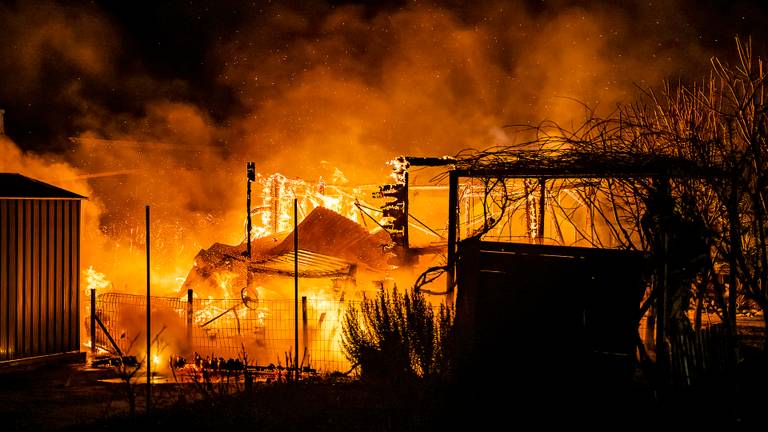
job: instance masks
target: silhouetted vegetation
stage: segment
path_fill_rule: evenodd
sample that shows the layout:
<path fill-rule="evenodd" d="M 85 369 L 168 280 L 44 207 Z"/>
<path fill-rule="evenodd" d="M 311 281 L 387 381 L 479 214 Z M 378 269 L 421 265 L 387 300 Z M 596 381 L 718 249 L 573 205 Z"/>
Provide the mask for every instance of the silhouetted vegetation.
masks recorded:
<path fill-rule="evenodd" d="M 428 380 L 442 379 L 450 375 L 452 364 L 452 343 L 453 315 L 451 310 L 440 304 L 437 314 L 422 294 L 411 290 L 401 294 L 395 287 L 391 292 L 384 290 L 379 291 L 374 299 L 366 299 L 358 305 L 353 305 L 348 308 L 343 322 L 343 335 L 342 344 L 345 354 L 353 364 L 360 367 L 363 379 L 383 380 L 395 382 L 417 378 Z"/>

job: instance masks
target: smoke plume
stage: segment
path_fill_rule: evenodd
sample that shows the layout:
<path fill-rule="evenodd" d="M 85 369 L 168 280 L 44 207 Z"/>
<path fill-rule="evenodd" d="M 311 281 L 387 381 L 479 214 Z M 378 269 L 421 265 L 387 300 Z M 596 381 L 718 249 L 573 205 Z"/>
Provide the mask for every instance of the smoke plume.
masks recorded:
<path fill-rule="evenodd" d="M 175 75 L 159 65 L 163 59 L 140 57 L 147 40 L 139 40 L 108 7 L 91 4 L 23 1 L 0 7 L 0 72 L 10 84 L 0 89 L 0 104 L 9 107 L 8 131 L 24 149 L 3 138 L 0 169 L 19 172 L 89 196 L 83 262 L 107 274 L 118 289 L 137 290 L 142 286 L 144 205 L 152 205 L 154 258 L 153 277 L 167 291 L 179 286 L 198 250 L 218 241 L 233 244 L 243 240 L 245 161 L 255 161 L 261 174 L 276 172 L 313 181 L 332 178 L 338 168 L 353 184 L 386 182 L 389 169 L 384 162 L 400 154 L 437 156 L 516 141 L 513 124 L 537 124 L 544 120 L 577 125 L 585 117 L 585 106 L 607 114 L 619 103 L 631 102 L 640 87 L 656 85 L 665 79 L 686 79 L 704 70 L 713 45 L 702 42 L 700 30 L 709 21 L 688 11 L 688 2 L 666 2 L 662 5 L 634 2 L 596 6 L 579 2 L 484 2 L 480 4 L 399 2 L 378 7 L 333 2 L 302 5 L 288 2 L 224 5 L 209 14 L 229 17 L 201 32 L 189 27 L 200 47 L 168 60 L 194 68 Z M 191 6 L 179 6 L 183 19 L 206 14 Z M 182 39 L 187 21 L 174 25 L 171 18 L 168 31 Z M 39 122 L 42 133 L 35 128 L 31 119 Z"/>

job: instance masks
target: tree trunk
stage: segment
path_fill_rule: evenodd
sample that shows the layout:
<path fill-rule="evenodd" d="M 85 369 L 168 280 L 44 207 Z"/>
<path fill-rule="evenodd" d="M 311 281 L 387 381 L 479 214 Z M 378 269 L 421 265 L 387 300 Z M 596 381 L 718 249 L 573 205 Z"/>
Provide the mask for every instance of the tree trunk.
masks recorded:
<path fill-rule="evenodd" d="M 646 321 L 646 329 L 644 337 L 646 352 L 653 352 L 655 357 L 655 346 L 654 342 L 655 338 L 655 314 L 656 316 L 655 308 L 652 304 L 649 309 Z"/>
<path fill-rule="evenodd" d="M 729 294 L 728 311 L 724 311 L 724 314 L 727 318 L 727 323 L 732 335 L 735 335 L 735 320 L 737 288 L 737 257 L 742 255 L 741 238 L 739 226 L 740 221 L 738 211 L 738 196 L 736 188 L 737 180 L 734 178 L 732 182 L 727 212 L 729 221 L 730 252 L 728 255 L 729 267 Z"/>

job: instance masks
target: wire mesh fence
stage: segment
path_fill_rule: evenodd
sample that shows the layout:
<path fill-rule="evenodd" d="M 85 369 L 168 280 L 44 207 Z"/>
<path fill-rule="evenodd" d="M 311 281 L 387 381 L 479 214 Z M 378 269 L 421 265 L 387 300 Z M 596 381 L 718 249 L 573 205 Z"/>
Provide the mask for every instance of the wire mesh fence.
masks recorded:
<path fill-rule="evenodd" d="M 323 372 L 346 371 L 351 367 L 340 348 L 341 324 L 345 309 L 351 302 L 332 300 L 303 298 L 297 304 L 292 300 L 193 299 L 166 297 L 151 297 L 152 336 L 157 338 L 156 348 L 163 354 L 199 355 L 214 358 L 245 358 L 251 365 L 288 365 L 296 355 L 295 340 L 297 329 L 299 342 L 299 365 Z M 105 293 L 97 296 L 95 310 L 114 342 L 125 355 L 136 355 L 146 341 L 146 296 L 118 293 Z M 113 346 L 104 331 L 96 331 L 95 346 L 109 349 Z"/>

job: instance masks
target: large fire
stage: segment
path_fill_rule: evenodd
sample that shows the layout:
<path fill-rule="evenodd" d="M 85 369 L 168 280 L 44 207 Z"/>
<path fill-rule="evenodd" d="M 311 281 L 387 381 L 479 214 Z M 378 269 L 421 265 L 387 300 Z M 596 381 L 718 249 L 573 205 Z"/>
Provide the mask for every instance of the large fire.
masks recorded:
<path fill-rule="evenodd" d="M 297 355 L 288 331 L 296 324 L 291 313 L 293 278 L 256 273 L 244 279 L 244 267 L 232 267 L 214 259 L 215 252 L 197 257 L 190 265 L 191 269 L 187 278 L 164 276 L 154 288 L 159 296 L 153 315 L 157 328 L 153 324 L 153 332 L 162 333 L 165 340 L 163 352 L 153 354 L 152 361 L 163 367 L 167 362 L 157 360 L 160 356 L 193 355 L 226 355 L 250 359 L 258 364 L 284 363 L 283 354 Z M 350 187 L 340 170 L 335 169 L 329 184 L 322 179 L 312 183 L 278 174 L 256 176 L 255 198 L 251 214 L 253 225 L 251 232 L 255 257 L 250 262 L 271 264 L 268 258 L 278 256 L 269 250 L 293 230 L 294 220 L 300 224 L 316 209 L 321 207 L 331 212 L 352 226 L 358 224 L 361 233 L 381 231 L 382 215 L 375 213 L 375 205 L 366 201 L 372 186 Z M 300 323 L 302 336 L 298 360 L 304 365 L 329 370 L 349 368 L 340 348 L 341 324 L 346 299 L 361 298 L 363 292 L 378 287 L 372 280 L 387 278 L 390 268 L 380 268 L 381 261 L 360 262 L 365 268 L 345 276 L 331 275 L 301 280 L 302 311 Z M 125 342 L 137 337 L 143 338 L 144 329 L 139 325 L 141 310 L 116 293 L 107 276 L 90 266 L 84 273 L 89 290 L 94 289 L 98 293 L 114 292 L 110 298 L 100 298 L 96 311 L 107 324 L 108 330 L 121 338 L 117 343 L 127 350 Z M 299 234 L 300 249 L 319 240 L 310 231 Z M 329 256 L 310 254 L 321 266 L 334 259 Z M 325 251 L 344 246 L 332 244 L 315 246 Z M 188 313 L 186 307 L 192 311 L 184 330 L 180 324 Z M 382 252 L 387 246 L 387 236 L 381 238 Z M 293 214 L 293 200 L 298 203 L 298 214 Z M 336 225 L 328 225 L 327 229 L 343 229 Z M 165 281 L 175 281 L 171 286 L 163 286 Z M 245 263 L 241 253 L 234 253 Z M 161 312 L 165 306 L 171 313 Z M 101 338 L 102 346 L 108 341 Z M 107 345 L 99 348 L 113 349 Z M 188 299 L 187 289 L 192 297 Z"/>
<path fill-rule="evenodd" d="M 393 249 L 394 241 L 402 238 L 403 227 L 396 228 L 398 206 L 387 200 L 407 193 L 409 163 L 402 157 L 390 162 L 394 184 L 381 186 L 349 186 L 340 170 L 336 169 L 330 184 L 323 179 L 311 182 L 278 174 L 256 176 L 256 193 L 250 216 L 252 220 L 252 258 L 245 256 L 245 235 L 232 247 L 217 243 L 201 252 L 190 262 L 187 276 L 163 276 L 154 288 L 160 298 L 155 315 L 159 327 L 153 331 L 165 334 L 165 356 L 188 355 L 226 355 L 250 359 L 257 364 L 279 364 L 287 362 L 285 355 L 297 359 L 290 330 L 300 326 L 302 335 L 298 357 L 302 363 L 327 370 L 349 368 L 340 346 L 341 324 L 346 302 L 358 300 L 386 286 L 410 287 L 420 272 L 442 259 L 444 243 L 446 229 L 442 215 L 433 216 L 435 202 L 445 202 L 446 190 L 438 176 L 433 186 L 412 184 L 412 209 L 420 215 L 406 214 L 408 226 L 428 234 L 408 240 L 406 253 L 420 255 L 417 259 L 393 259 L 402 249 Z M 461 237 L 480 235 L 489 239 L 543 241 L 566 245 L 591 241 L 582 235 L 594 221 L 587 214 L 588 204 L 565 184 L 547 192 L 536 182 L 509 180 L 492 183 L 467 180 L 458 187 Z M 294 224 L 298 225 L 300 273 L 301 319 L 292 312 L 294 293 L 292 236 Z M 128 340 L 142 331 L 137 318 L 112 316 L 111 329 Z M 112 283 L 91 266 L 84 273 L 89 287 L 101 292 L 113 291 Z M 572 232 L 564 231 L 557 217 L 558 212 L 570 221 Z M 425 172 L 415 170 L 415 179 L 423 179 Z M 417 252 L 426 246 L 432 247 L 428 253 Z M 170 286 L 164 286 L 164 281 L 174 281 Z M 294 199 L 298 212 L 293 213 Z M 170 313 L 160 311 L 164 306 Z"/>
<path fill-rule="evenodd" d="M 291 282 L 272 275 L 247 287 L 241 275 L 242 255 L 205 265 L 197 255 L 217 244 L 241 246 L 245 238 L 245 181 L 238 173 L 248 159 L 256 161 L 261 173 L 255 181 L 251 236 L 262 268 L 290 258 L 290 247 L 278 250 L 294 227 L 319 208 L 330 210 L 355 223 L 372 236 L 393 222 L 370 195 L 390 172 L 395 183 L 403 182 L 404 162 L 396 158 L 388 169 L 383 162 L 397 154 L 455 154 L 462 149 L 513 144 L 526 139 L 502 124 L 536 124 L 545 118 L 564 124 L 583 117 L 583 106 L 569 98 L 610 110 L 635 90 L 635 83 L 655 82 L 710 55 L 681 43 L 670 46 L 664 33 L 636 30 L 634 13 L 655 18 L 657 6 L 637 9 L 629 16 L 616 6 L 575 6 L 540 14 L 521 3 L 491 2 L 467 8 L 415 4 L 385 12 L 340 5 L 314 17 L 296 7 L 275 4 L 238 28 L 222 30 L 200 64 L 210 65 L 210 87 L 223 98 L 199 97 L 199 82 L 177 77 L 161 77 L 123 57 L 129 44 L 99 9 L 53 4 L 24 4 L 0 11 L 7 28 L 1 63 L 18 84 L 2 90 L 4 99 L 20 99 L 25 107 L 62 103 L 68 113 L 43 110 L 72 124 L 57 134 L 57 154 L 26 153 L 6 136 L 0 136 L 0 169 L 39 178 L 91 198 L 83 204 L 82 287 L 98 292 L 143 293 L 145 272 L 143 206 L 151 204 L 152 292 L 159 297 L 179 300 L 193 288 L 195 303 L 192 320 L 198 328 L 237 328 L 240 317 L 254 315 L 255 327 L 277 313 L 266 303 L 292 299 Z M 563 188 L 561 196 L 548 196 L 545 209 L 534 185 L 510 182 L 505 188 L 523 199 L 504 216 L 498 208 L 484 205 L 485 185 L 461 184 L 461 232 L 466 238 L 480 232 L 499 238 L 533 238 L 540 234 L 562 244 L 575 244 L 591 221 L 581 197 Z M 329 341 L 339 334 L 329 323 L 344 301 L 354 301 L 360 293 L 390 283 L 406 288 L 422 268 L 446 263 L 441 253 L 419 255 L 411 269 L 384 262 L 376 268 L 358 267 L 354 283 L 331 278 L 303 281 L 301 289 L 319 315 L 311 325 Z M 411 171 L 413 203 L 405 225 L 411 229 L 408 240 L 413 247 L 444 245 L 446 236 L 445 183 L 429 183 L 433 173 Z M 541 214 L 552 215 L 567 212 L 578 222 L 569 230 L 560 230 L 551 216 L 540 226 Z M 141 328 L 140 319 L 121 324 L 115 336 L 129 341 Z M 170 329 L 165 336 L 185 340 L 184 329 Z M 43 83 L 62 81 L 54 90 Z M 298 201 L 298 215 L 293 215 L 293 199 Z M 344 261 L 352 261 L 352 244 Z M 259 298 L 256 306 L 243 299 Z M 227 336 L 207 329 L 216 338 Z"/>

